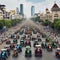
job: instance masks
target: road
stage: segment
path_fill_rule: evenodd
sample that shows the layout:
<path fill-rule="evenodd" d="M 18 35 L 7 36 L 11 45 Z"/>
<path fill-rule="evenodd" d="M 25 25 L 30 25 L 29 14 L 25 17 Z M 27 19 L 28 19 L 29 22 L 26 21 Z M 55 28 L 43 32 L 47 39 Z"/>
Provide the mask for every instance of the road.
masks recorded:
<path fill-rule="evenodd" d="M 25 47 L 22 48 L 22 50 L 23 50 L 21 54 L 20 52 L 18 58 L 14 58 L 12 57 L 13 51 L 11 51 L 11 56 L 6 60 L 49 60 L 47 59 L 52 60 L 60 60 L 56 58 L 55 55 L 55 50 L 54 48 L 53 52 L 47 52 L 47 50 L 46 49 L 42 49 L 43 53 L 43 56 L 38 58 L 39 57 L 35 57 L 34 54 L 35 47 L 34 49 L 33 45 L 33 41 L 31 41 L 32 48 L 31 46 L 32 53 L 32 57 L 30 58 L 26 58 L 25 55 Z M 18 39 L 18 42 L 20 42 L 20 39 Z M 6 45 L 5 43 L 4 45 Z M 21 35 L 20 34 L 20 36 L 21 36 Z M 12 40 L 11 39 L 11 41 L 12 41 Z M 39 41 L 39 43 L 40 43 L 40 42 Z"/>
<path fill-rule="evenodd" d="M 25 47 L 22 48 L 23 51 L 22 51 L 22 53 L 19 53 L 19 55 L 18 58 L 12 58 L 12 53 L 13 51 L 11 51 L 11 56 L 7 60 L 60 60 L 55 57 L 55 49 L 53 50 L 53 52 L 47 52 L 47 50 L 45 49 L 42 50 L 43 51 L 43 56 L 41 58 L 38 58 L 34 56 L 34 50 L 36 49 L 33 47 L 33 41 L 31 41 L 32 47 L 31 47 L 31 50 L 32 50 L 32 57 L 31 58 L 27 58 L 24 56 L 25 55 Z M 18 26 L 16 26 L 16 29 L 18 30 L 19 29 L 22 28 L 23 26 L 29 26 L 33 28 L 36 28 L 39 29 L 41 32 L 45 32 L 45 31 L 43 31 L 44 30 L 43 27 L 41 25 L 39 26 L 35 23 L 33 21 L 29 20 L 24 21 L 22 24 L 20 24 Z M 2 45 L 0 45 L 0 49 L 3 48 L 5 44 L 5 42 Z M 17 30 L 13 30 L 15 27 L 12 29 L 13 32 Z M 20 42 L 20 39 L 17 41 Z M 9 31 L 11 31 L 10 29 Z M 9 33 L 9 32 L 8 32 Z M 11 32 L 12 33 L 12 32 Z M 39 43 L 40 43 L 40 42 Z"/>
<path fill-rule="evenodd" d="M 46 49 L 42 49 L 43 53 L 43 56 L 38 58 L 39 57 L 35 57 L 34 54 L 35 47 L 34 49 L 33 45 L 33 41 L 31 41 L 32 48 L 31 46 L 32 53 L 32 57 L 30 58 L 26 58 L 25 55 L 25 47 L 22 48 L 22 50 L 23 50 L 21 54 L 20 52 L 18 58 L 13 58 L 12 55 L 13 51 L 11 51 L 11 56 L 6 60 L 49 60 L 47 59 L 52 60 L 60 60 L 56 58 L 55 55 L 55 50 L 54 48 L 53 52 L 47 52 L 47 50 Z M 20 39 L 17 41 L 20 42 Z M 39 41 L 39 43 L 40 43 L 40 42 Z"/>
<path fill-rule="evenodd" d="M 39 27 L 41 32 L 45 33 L 45 34 L 54 40 L 57 39 L 60 43 L 60 34 L 58 34 L 54 33 L 50 27 L 48 26 L 44 26 L 40 23 L 36 23 Z M 55 36 L 55 34 L 56 34 L 56 35 Z"/>

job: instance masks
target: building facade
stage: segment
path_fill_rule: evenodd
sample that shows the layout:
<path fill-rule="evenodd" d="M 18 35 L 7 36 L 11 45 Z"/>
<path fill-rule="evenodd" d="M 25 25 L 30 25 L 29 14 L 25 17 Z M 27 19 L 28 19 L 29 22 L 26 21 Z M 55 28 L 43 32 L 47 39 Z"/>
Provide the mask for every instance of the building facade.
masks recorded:
<path fill-rule="evenodd" d="M 40 14 L 40 18 L 43 20 L 48 20 L 52 22 L 54 22 L 55 19 L 60 19 L 60 8 L 59 7 L 55 2 L 52 8 L 51 9 L 51 13 L 48 9 L 47 7 L 46 10 L 46 14 Z"/>
<path fill-rule="evenodd" d="M 0 20 L 3 19 L 3 13 L 0 9 Z"/>
<path fill-rule="evenodd" d="M 7 12 L 5 7 L 7 6 L 4 5 L 0 5 L 0 20 L 7 19 L 9 19 L 10 13 L 11 12 Z"/>
<path fill-rule="evenodd" d="M 52 20 L 56 19 L 60 19 L 60 7 L 55 3 L 51 9 L 52 13 Z"/>
<path fill-rule="evenodd" d="M 0 5 L 0 19 L 5 19 L 6 12 L 5 9 L 5 5 Z"/>

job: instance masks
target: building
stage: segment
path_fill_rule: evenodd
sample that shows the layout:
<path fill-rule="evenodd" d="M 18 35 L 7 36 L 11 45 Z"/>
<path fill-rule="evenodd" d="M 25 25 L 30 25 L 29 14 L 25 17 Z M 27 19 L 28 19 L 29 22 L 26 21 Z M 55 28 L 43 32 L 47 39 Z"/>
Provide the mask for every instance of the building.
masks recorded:
<path fill-rule="evenodd" d="M 10 19 L 10 12 L 6 12 L 6 19 Z"/>
<path fill-rule="evenodd" d="M 40 14 L 40 18 L 43 20 L 48 20 L 52 22 L 54 22 L 55 19 L 60 19 L 60 8 L 55 2 L 51 9 L 51 13 L 47 7 L 46 9 L 46 13 L 44 14 Z"/>
<path fill-rule="evenodd" d="M 0 4 L 0 20 L 5 19 L 9 19 L 10 13 L 11 12 L 7 12 L 5 7 L 7 6 L 3 5 Z"/>
<path fill-rule="evenodd" d="M 35 12 L 35 7 L 33 6 L 31 6 L 31 16 L 34 16 Z"/>
<path fill-rule="evenodd" d="M 10 10 L 10 19 L 15 19 L 15 10 Z"/>
<path fill-rule="evenodd" d="M 56 19 L 60 19 L 60 7 L 55 3 L 51 9 L 52 13 L 52 20 Z"/>
<path fill-rule="evenodd" d="M 19 9 L 20 8 L 16 7 L 16 14 L 17 14 L 21 13 L 19 11 Z"/>
<path fill-rule="evenodd" d="M 0 19 L 5 19 L 5 15 L 6 13 L 5 9 L 5 5 L 0 5 Z"/>
<path fill-rule="evenodd" d="M 20 11 L 19 13 L 19 9 L 20 8 L 16 7 L 15 15 L 15 19 L 20 19 L 20 13 L 19 15 Z"/>
<path fill-rule="evenodd" d="M 0 9 L 0 20 L 3 19 L 3 13 Z"/>
<path fill-rule="evenodd" d="M 47 20 L 52 21 L 52 12 L 51 14 L 48 8 L 46 8 L 45 12 L 47 13 L 45 14 L 41 13 L 40 15 L 40 19 L 43 20 Z"/>
<path fill-rule="evenodd" d="M 23 11 L 23 4 L 20 4 L 20 14 L 23 15 L 24 14 Z"/>

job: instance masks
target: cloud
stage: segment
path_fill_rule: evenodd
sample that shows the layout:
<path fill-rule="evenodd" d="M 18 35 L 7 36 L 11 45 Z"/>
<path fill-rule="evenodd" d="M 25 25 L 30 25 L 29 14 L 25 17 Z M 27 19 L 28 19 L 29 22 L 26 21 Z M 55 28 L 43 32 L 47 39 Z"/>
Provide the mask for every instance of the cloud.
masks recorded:
<path fill-rule="evenodd" d="M 46 0 L 25 0 L 29 2 L 37 3 L 45 1 Z"/>

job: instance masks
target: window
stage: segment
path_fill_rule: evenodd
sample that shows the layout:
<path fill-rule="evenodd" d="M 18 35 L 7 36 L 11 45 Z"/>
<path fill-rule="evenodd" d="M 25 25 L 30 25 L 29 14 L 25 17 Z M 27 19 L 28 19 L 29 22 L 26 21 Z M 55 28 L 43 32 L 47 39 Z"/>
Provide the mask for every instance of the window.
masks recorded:
<path fill-rule="evenodd" d="M 54 17 L 58 17 L 58 14 L 55 14 Z"/>

